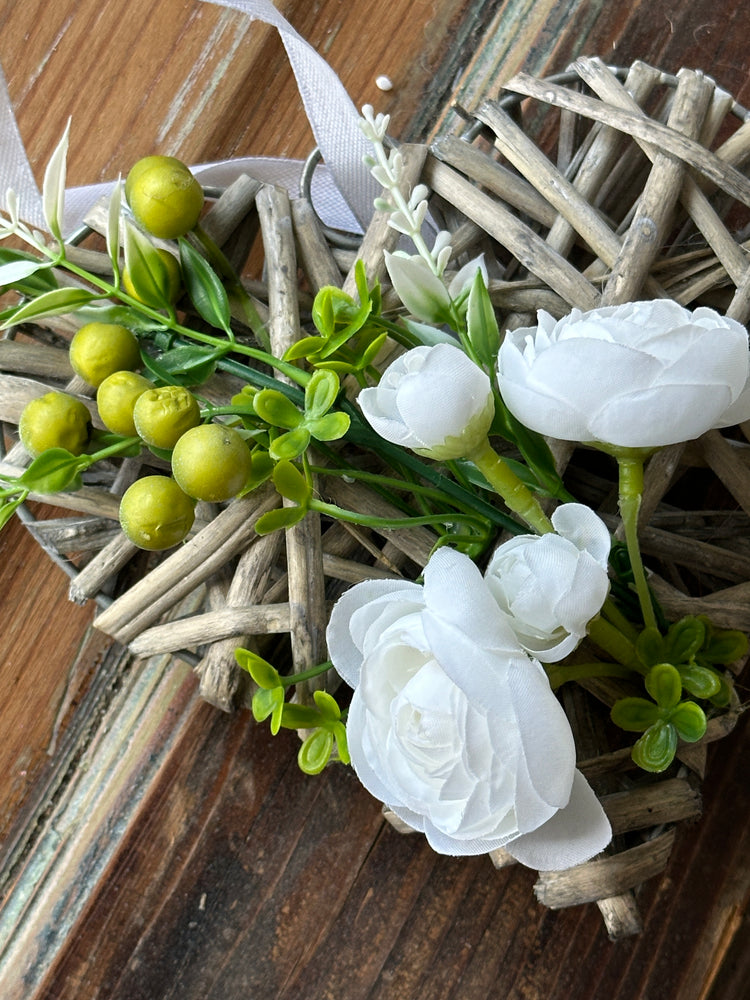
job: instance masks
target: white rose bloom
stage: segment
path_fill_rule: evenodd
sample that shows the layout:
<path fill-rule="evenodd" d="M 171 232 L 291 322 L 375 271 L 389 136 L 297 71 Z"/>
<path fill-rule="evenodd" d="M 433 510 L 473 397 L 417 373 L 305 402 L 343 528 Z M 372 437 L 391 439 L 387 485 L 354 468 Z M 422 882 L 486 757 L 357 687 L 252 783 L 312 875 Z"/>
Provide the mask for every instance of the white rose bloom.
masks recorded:
<path fill-rule="evenodd" d="M 607 566 L 611 540 L 607 527 L 589 507 L 571 502 L 558 507 L 551 518 L 555 533 L 517 536 L 499 546 L 491 558 L 485 573 L 487 585 L 515 633 L 520 644 L 528 653 L 547 663 L 560 661 L 574 650 L 586 633 L 588 623 L 600 610 L 609 590 Z"/>
<path fill-rule="evenodd" d="M 406 447 L 421 455 L 439 460 L 445 460 L 467 456 L 485 440 L 494 415 L 494 401 L 489 377 L 459 348 L 449 344 L 438 344 L 432 347 L 420 346 L 405 352 L 385 370 L 378 386 L 364 389 L 359 393 L 358 400 L 363 414 L 375 431 L 386 440 Z"/>
<path fill-rule="evenodd" d="M 508 332 L 498 355 L 498 382 L 505 404 L 520 421 L 536 431 L 565 440 L 606 443 L 623 448 L 653 448 L 696 438 L 707 430 L 750 419 L 750 367 L 747 330 L 741 324 L 703 306 L 691 312 L 668 299 L 602 308 L 583 313 L 576 309 L 559 321 L 543 311 L 538 312 L 538 326 Z"/>
<path fill-rule="evenodd" d="M 425 567 L 424 586 L 400 581 L 366 581 L 350 589 L 334 606 L 327 633 L 329 651 L 336 670 L 355 689 L 346 725 L 352 764 L 365 787 L 415 830 L 423 831 L 434 850 L 448 855 L 477 855 L 503 847 L 519 861 L 538 870 L 558 870 L 582 863 L 603 849 L 612 837 L 609 823 L 590 786 L 575 767 L 575 748 L 570 726 L 539 662 L 528 657 L 519 647 L 478 569 L 468 557 L 441 548 Z"/>

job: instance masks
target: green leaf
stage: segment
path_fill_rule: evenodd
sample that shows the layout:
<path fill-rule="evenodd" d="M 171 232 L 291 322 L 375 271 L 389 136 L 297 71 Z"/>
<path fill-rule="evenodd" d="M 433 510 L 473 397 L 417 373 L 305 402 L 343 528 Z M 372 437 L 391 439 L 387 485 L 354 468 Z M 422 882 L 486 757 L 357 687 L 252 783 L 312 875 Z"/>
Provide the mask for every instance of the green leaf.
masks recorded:
<path fill-rule="evenodd" d="M 699 654 L 699 659 L 703 662 L 721 665 L 726 665 L 740 659 L 748 652 L 748 638 L 746 634 L 740 631 L 719 629 L 714 626 L 707 617 L 700 616 L 705 627 L 706 635 L 704 645 Z"/>
<path fill-rule="evenodd" d="M 328 412 L 335 401 L 340 389 L 340 383 L 336 374 L 330 371 L 316 371 L 310 379 L 305 388 L 305 413 L 308 418 L 315 419 L 321 417 Z"/>
<path fill-rule="evenodd" d="M 128 222 L 124 228 L 124 257 L 129 279 L 138 298 L 148 306 L 158 309 L 166 309 L 170 307 L 169 292 L 169 273 L 157 249 L 145 235 L 132 224 Z"/>
<path fill-rule="evenodd" d="M 306 359 L 318 353 L 325 345 L 326 341 L 324 337 L 320 336 L 308 336 L 297 341 L 284 352 L 283 361 L 292 361 L 304 358 Z"/>
<path fill-rule="evenodd" d="M 680 666 L 679 671 L 683 686 L 692 696 L 704 699 L 709 699 L 716 695 L 721 689 L 721 678 L 713 669 L 695 664 Z"/>
<path fill-rule="evenodd" d="M 679 671 L 671 663 L 660 663 L 652 667 L 645 679 L 645 688 L 661 709 L 671 709 L 679 703 L 682 691 L 682 679 Z"/>
<path fill-rule="evenodd" d="M 284 708 L 282 719 L 282 724 L 284 728 L 293 729 L 304 729 L 311 728 L 318 725 L 320 721 L 320 715 L 318 711 L 311 706 L 299 704 L 294 702 L 286 702 Z"/>
<path fill-rule="evenodd" d="M 80 469 L 87 464 L 85 460 L 62 448 L 49 448 L 36 457 L 24 472 L 16 481 L 30 491 L 43 494 L 50 494 L 63 491 L 69 488 L 74 490 L 80 487 Z"/>
<path fill-rule="evenodd" d="M 335 722 L 331 728 L 335 739 L 338 756 L 341 762 L 347 765 L 351 763 L 346 728 L 342 722 Z"/>
<path fill-rule="evenodd" d="M 351 420 L 347 414 L 340 412 L 334 412 L 318 418 L 314 420 L 309 421 L 308 426 L 310 434 L 317 440 L 322 441 L 329 441 L 338 440 L 346 434 L 350 426 Z"/>
<path fill-rule="evenodd" d="M 466 318 L 468 340 L 478 360 L 488 371 L 494 371 L 500 343 L 500 333 L 494 309 L 481 270 L 477 269 L 469 294 Z"/>
<path fill-rule="evenodd" d="M 276 464 L 267 452 L 261 449 L 255 449 L 252 453 L 252 457 L 251 474 L 239 496 L 243 496 L 251 492 L 272 476 Z"/>
<path fill-rule="evenodd" d="M 280 686 L 272 689 L 258 689 L 253 696 L 251 704 L 251 710 L 256 721 L 260 722 L 271 716 L 270 728 L 273 735 L 277 735 L 281 727 L 284 707 L 284 690 Z"/>
<path fill-rule="evenodd" d="M 0 287 L 12 287 L 22 294 L 29 296 L 35 296 L 58 287 L 52 268 L 52 261 L 43 260 L 25 251 L 18 250 L 2 247 L 0 251 Z M 13 271 L 5 270 L 6 266 L 11 264 L 26 265 L 26 273 L 21 277 L 22 269 L 17 270 L 15 276 Z"/>
<path fill-rule="evenodd" d="M 312 775 L 321 773 L 330 759 L 334 741 L 333 733 L 327 729 L 317 729 L 302 742 L 298 754 L 298 763 L 300 768 L 304 773 Z"/>
<path fill-rule="evenodd" d="M 326 721 L 335 722 L 340 720 L 341 716 L 341 711 L 334 697 L 329 693 L 323 690 L 317 690 L 313 692 L 313 698 L 318 709 L 321 715 Z"/>
<path fill-rule="evenodd" d="M 300 522 L 306 516 L 306 508 L 299 506 L 295 507 L 285 507 L 272 510 L 264 514 L 256 521 L 255 528 L 256 533 L 260 535 L 264 535 L 283 528 L 288 528 Z"/>
<path fill-rule="evenodd" d="M 680 738 L 687 742 L 695 742 L 704 736 L 707 728 L 707 721 L 704 711 L 693 701 L 683 701 L 670 712 L 669 720 L 675 728 Z"/>
<path fill-rule="evenodd" d="M 229 299 L 221 280 L 205 258 L 195 250 L 185 238 L 179 238 L 180 257 L 186 291 L 198 314 L 209 324 L 223 330 L 231 337 L 231 315 Z"/>
<path fill-rule="evenodd" d="M 52 266 L 51 261 L 41 261 L 26 254 L 23 259 L 8 260 L 0 263 L 0 288 L 17 287 L 39 272 Z"/>
<path fill-rule="evenodd" d="M 280 390 L 270 389 L 263 389 L 255 394 L 253 401 L 255 411 L 261 419 L 272 426 L 288 429 L 293 429 L 299 426 L 303 420 L 303 415 L 297 407 Z"/>
<path fill-rule="evenodd" d="M 314 298 L 311 315 L 313 323 L 323 336 L 321 338 L 324 342 L 333 335 L 335 328 L 335 320 L 334 297 L 345 294 L 334 286 L 324 286 L 318 292 Z M 353 299 L 349 301 L 353 304 Z"/>
<path fill-rule="evenodd" d="M 665 770 L 672 762 L 678 745 L 678 736 L 675 727 L 669 722 L 661 720 L 650 727 L 636 743 L 631 752 L 632 760 L 644 770 L 654 773 L 659 773 Z"/>
<path fill-rule="evenodd" d="M 149 356 L 150 361 L 156 361 L 161 377 L 168 376 L 170 381 L 174 381 L 172 376 L 181 375 L 189 377 L 187 384 L 192 385 L 201 384 L 213 374 L 216 366 L 217 353 L 213 348 L 197 345 L 189 345 L 185 344 L 174 347 L 160 355 L 158 360 Z"/>
<path fill-rule="evenodd" d="M 0 530 L 9 522 L 17 509 L 26 499 L 27 494 L 26 493 L 12 500 L 0 499 Z"/>
<path fill-rule="evenodd" d="M 101 305 L 86 305 L 77 310 L 77 315 L 84 323 L 93 322 L 112 323 L 125 326 L 137 333 L 144 332 L 159 332 L 167 329 L 164 323 L 147 316 L 132 307 L 119 303 L 110 303 Z"/>
<path fill-rule="evenodd" d="M 2 324 L 3 329 L 32 319 L 36 319 L 73 312 L 96 299 L 98 295 L 84 289 L 69 287 L 62 287 L 44 293 L 14 309 Z"/>
<path fill-rule="evenodd" d="M 676 665 L 690 662 L 704 644 L 706 631 L 705 626 L 699 618 L 690 616 L 683 619 L 670 626 L 666 638 L 665 644 L 667 652 L 664 659 Z"/>
<path fill-rule="evenodd" d="M 310 431 L 305 427 L 300 427 L 279 436 L 270 443 L 269 454 L 278 461 L 291 460 L 301 455 L 309 445 L 311 437 Z"/>
<path fill-rule="evenodd" d="M 658 706 L 647 699 L 636 697 L 629 697 L 618 700 L 613 706 L 610 714 L 613 722 L 622 729 L 628 731 L 643 732 L 659 720 L 660 714 Z"/>
<path fill-rule="evenodd" d="M 280 495 L 303 506 L 307 504 L 312 494 L 312 490 L 305 477 L 291 461 L 284 460 L 279 462 L 274 469 L 272 478 L 275 486 Z"/>
<path fill-rule="evenodd" d="M 644 628 L 638 637 L 636 644 L 636 652 L 641 662 L 644 666 L 651 667 L 658 663 L 662 662 L 666 659 L 664 639 L 658 629 L 653 627 Z"/>
<path fill-rule="evenodd" d="M 281 680 L 278 671 L 267 661 L 252 651 L 240 647 L 235 650 L 235 658 L 239 666 L 248 672 L 258 686 L 267 690 L 281 685 Z"/>

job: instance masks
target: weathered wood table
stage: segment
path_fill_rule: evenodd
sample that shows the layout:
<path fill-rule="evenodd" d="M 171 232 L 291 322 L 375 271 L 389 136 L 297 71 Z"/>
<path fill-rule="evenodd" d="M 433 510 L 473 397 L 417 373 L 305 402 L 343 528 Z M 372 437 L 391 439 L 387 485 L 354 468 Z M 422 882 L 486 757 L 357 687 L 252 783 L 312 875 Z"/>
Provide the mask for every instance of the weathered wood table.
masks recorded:
<path fill-rule="evenodd" d="M 728 1000 L 746 996 L 749 959 L 750 797 L 746 775 L 750 736 L 744 719 L 731 739 L 711 749 L 702 820 L 681 831 L 665 877 L 646 883 L 638 899 L 646 928 L 641 936 L 610 943 L 594 906 L 551 912 L 534 902 L 532 873 L 517 866 L 495 873 L 484 859 L 446 859 L 433 854 L 420 837 L 398 836 L 350 772 L 337 768 L 314 780 L 298 773 L 293 736 L 272 738 L 244 712 L 227 716 L 200 700 L 190 665 L 166 657 L 135 662 L 90 627 L 94 604 L 78 607 L 67 600 L 68 581 L 17 520 L 0 535 L 2 630 L 0 634 L 0 879 L 0 995 L 9 1000 L 123 1000 L 293 998 L 482 1000 L 486 998 Z M 72 185 L 111 179 L 148 152 L 170 153 L 194 163 L 240 155 L 306 156 L 313 142 L 277 32 L 230 10 L 193 0 L 110 2 L 106 0 L 0 0 L 0 57 L 21 131 L 38 179 L 69 115 L 73 117 L 69 173 Z M 418 140 L 451 123 L 450 100 L 469 106 L 521 68 L 539 74 L 561 70 L 578 54 L 597 54 L 617 66 L 641 59 L 674 73 L 682 65 L 703 69 L 743 103 L 750 103 L 747 56 L 750 10 L 741 0 L 615 4 L 599 0 L 390 0 L 386 3 L 286 0 L 277 6 L 334 67 L 357 105 L 367 102 L 392 113 L 392 134 Z M 388 75 L 393 90 L 378 90 L 375 79 Z"/>

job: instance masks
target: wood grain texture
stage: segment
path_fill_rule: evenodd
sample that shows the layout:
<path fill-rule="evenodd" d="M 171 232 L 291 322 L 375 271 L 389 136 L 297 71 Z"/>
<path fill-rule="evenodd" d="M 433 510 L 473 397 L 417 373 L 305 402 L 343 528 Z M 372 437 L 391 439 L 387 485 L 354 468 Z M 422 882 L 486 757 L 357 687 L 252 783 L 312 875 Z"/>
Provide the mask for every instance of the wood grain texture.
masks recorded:
<path fill-rule="evenodd" d="M 294 735 L 272 738 L 243 711 L 230 716 L 202 702 L 189 666 L 123 661 L 117 648 L 86 632 L 94 607 L 77 608 L 66 600 L 67 581 L 17 523 L 0 535 L 2 570 L 0 834 L 6 854 L 16 845 L 0 905 L 0 995 L 9 1000 L 228 1000 L 249 996 L 263 1000 L 610 1000 L 740 1000 L 747 994 L 750 879 L 750 793 L 745 773 L 750 734 L 744 717 L 732 737 L 711 747 L 702 819 L 680 829 L 665 877 L 648 881 L 638 895 L 645 933 L 617 944 L 608 941 L 595 906 L 548 911 L 533 898 L 534 873 L 517 866 L 495 871 L 488 859 L 448 859 L 433 855 L 421 837 L 396 834 L 350 772 L 337 768 L 313 780 L 298 773 Z M 274 31 L 198 0 L 132 0 L 126 5 L 100 0 L 0 0 L 0 57 L 37 178 L 72 113 L 70 182 L 77 185 L 113 177 L 146 152 L 171 153 L 195 163 L 239 154 L 306 155 L 313 143 L 282 47 Z M 703 69 L 745 103 L 750 102 L 746 52 L 750 9 L 739 0 L 719 9 L 714 0 L 607 3 L 602 0 L 395 0 L 374 6 L 359 0 L 280 0 L 278 7 L 335 68 L 354 99 L 393 113 L 393 135 L 416 140 L 456 121 L 447 108 L 452 96 L 471 106 L 517 72 L 557 72 L 580 54 L 597 54 L 619 66 L 639 58 L 673 72 L 683 65 Z M 382 72 L 392 77 L 393 91 L 378 92 L 373 79 Z M 94 690 L 103 667 L 111 683 L 106 693 Z M 23 934 L 5 933 L 23 909 Z M 86 723 L 106 722 L 83 738 Z"/>

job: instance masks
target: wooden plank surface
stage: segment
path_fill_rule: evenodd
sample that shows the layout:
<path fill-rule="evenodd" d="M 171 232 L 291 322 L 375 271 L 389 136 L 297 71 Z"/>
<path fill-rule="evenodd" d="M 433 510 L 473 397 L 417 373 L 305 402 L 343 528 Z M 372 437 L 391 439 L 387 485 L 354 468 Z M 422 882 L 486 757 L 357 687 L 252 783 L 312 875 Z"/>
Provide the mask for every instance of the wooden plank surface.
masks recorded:
<path fill-rule="evenodd" d="M 0 996 L 25 1000 L 302 998 L 480 1000 L 485 998 L 735 1000 L 746 996 L 750 883 L 750 795 L 745 775 L 750 736 L 744 718 L 732 738 L 710 749 L 703 819 L 680 832 L 666 876 L 646 884 L 638 900 L 646 925 L 642 937 L 610 943 L 594 906 L 548 912 L 533 897 L 534 874 L 518 867 L 495 872 L 486 859 L 448 859 L 435 856 L 419 837 L 399 836 L 381 820 L 379 808 L 343 768 L 311 780 L 297 772 L 293 737 L 271 738 L 244 713 L 228 716 L 199 701 L 190 667 L 161 659 L 133 664 L 86 627 L 94 612 L 66 602 L 67 581 L 17 523 L 0 535 L 2 576 L 0 832 L 6 865 L 0 921 Z M 132 1 L 126 5 L 90 0 L 0 0 L 0 59 L 37 178 L 71 113 L 70 183 L 79 184 L 112 178 L 143 154 L 162 151 L 196 163 L 235 155 L 305 155 L 313 144 L 281 45 L 273 30 L 197 0 Z M 355 100 L 393 113 L 393 135 L 420 139 L 453 120 L 445 110 L 454 95 L 467 107 L 521 69 L 536 73 L 559 71 L 578 54 L 597 54 L 621 66 L 638 57 L 674 73 L 682 64 L 705 70 L 742 101 L 749 101 L 746 47 L 750 9 L 740 0 L 721 8 L 705 0 L 688 5 L 659 0 L 617 6 L 602 0 L 424 0 L 381 3 L 289 0 L 277 6 L 331 63 Z M 373 83 L 381 72 L 390 75 L 394 90 L 383 94 Z"/>

